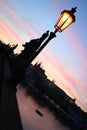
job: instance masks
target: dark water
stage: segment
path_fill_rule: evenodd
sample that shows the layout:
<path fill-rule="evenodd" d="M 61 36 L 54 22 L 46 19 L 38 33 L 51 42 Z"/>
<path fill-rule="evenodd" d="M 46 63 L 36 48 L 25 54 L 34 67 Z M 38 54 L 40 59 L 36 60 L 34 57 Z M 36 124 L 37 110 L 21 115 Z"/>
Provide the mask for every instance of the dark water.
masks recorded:
<path fill-rule="evenodd" d="M 19 106 L 21 118 L 24 130 L 69 130 L 69 129 L 62 125 L 59 121 L 55 119 L 54 115 L 46 108 L 43 108 L 36 103 L 32 98 L 25 95 L 25 90 L 23 89 L 18 89 L 17 96 Z M 37 110 L 44 116 L 39 116 L 41 115 L 37 113 L 36 110 Z"/>

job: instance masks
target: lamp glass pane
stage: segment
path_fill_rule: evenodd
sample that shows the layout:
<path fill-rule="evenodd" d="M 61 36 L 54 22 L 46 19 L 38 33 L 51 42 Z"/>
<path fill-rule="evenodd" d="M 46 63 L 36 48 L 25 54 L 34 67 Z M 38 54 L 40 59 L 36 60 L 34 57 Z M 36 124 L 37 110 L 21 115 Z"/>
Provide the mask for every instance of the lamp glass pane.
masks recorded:
<path fill-rule="evenodd" d="M 73 18 L 70 16 L 66 21 L 60 28 L 62 30 L 63 30 L 67 27 L 72 23 L 73 23 Z"/>
<path fill-rule="evenodd" d="M 72 16 L 69 16 L 71 15 L 67 12 L 63 12 L 60 17 L 58 21 L 55 26 L 56 30 L 57 28 L 59 32 L 60 32 L 70 25 L 74 20 L 73 20 Z"/>
<path fill-rule="evenodd" d="M 62 27 L 61 26 L 67 19 L 67 18 L 71 15 L 65 12 L 61 15 L 61 16 L 57 24 L 58 27 Z"/>

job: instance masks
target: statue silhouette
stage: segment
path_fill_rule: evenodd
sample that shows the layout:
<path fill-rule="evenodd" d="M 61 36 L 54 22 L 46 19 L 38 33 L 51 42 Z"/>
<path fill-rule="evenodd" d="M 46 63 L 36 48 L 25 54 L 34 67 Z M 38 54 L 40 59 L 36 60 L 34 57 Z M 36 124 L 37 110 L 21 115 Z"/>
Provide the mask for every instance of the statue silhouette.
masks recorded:
<path fill-rule="evenodd" d="M 21 45 L 24 46 L 26 50 L 27 50 L 34 53 L 40 46 L 44 40 L 48 37 L 49 33 L 49 31 L 45 32 L 47 33 L 43 33 L 43 34 L 40 38 L 31 40 L 30 42 L 26 42 L 26 44 Z"/>
<path fill-rule="evenodd" d="M 34 57 L 37 51 L 43 42 L 48 36 L 49 35 L 49 31 L 46 31 L 46 33 L 43 33 L 41 37 L 36 39 L 32 39 L 31 41 L 27 42 L 21 46 L 25 47 L 24 48 L 24 50 L 18 55 L 17 59 L 20 60 L 21 58 L 21 61 L 24 57 L 26 60 L 30 58 L 31 60 L 31 57 Z"/>
<path fill-rule="evenodd" d="M 43 34 L 39 39 L 39 44 L 40 46 L 42 42 L 47 38 L 49 34 L 49 30 L 47 30 L 45 34 L 44 32 Z"/>

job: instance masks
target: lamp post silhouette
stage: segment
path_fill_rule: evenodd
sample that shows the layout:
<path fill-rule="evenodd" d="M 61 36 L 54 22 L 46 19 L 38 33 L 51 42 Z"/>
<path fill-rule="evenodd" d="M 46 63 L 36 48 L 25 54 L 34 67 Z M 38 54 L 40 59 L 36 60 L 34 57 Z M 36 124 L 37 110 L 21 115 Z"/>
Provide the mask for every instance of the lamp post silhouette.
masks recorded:
<path fill-rule="evenodd" d="M 56 37 L 56 33 L 59 32 L 61 32 L 74 22 L 75 22 L 75 17 L 74 12 L 75 14 L 76 10 L 77 7 L 73 8 L 70 10 L 65 10 L 61 12 L 61 14 L 54 27 L 55 27 L 55 31 L 54 32 L 50 32 L 50 34 L 48 38 L 47 39 L 38 50 L 35 55 L 32 59 L 33 60 L 43 49 L 48 43 L 50 40 Z"/>
<path fill-rule="evenodd" d="M 60 16 L 55 25 L 54 26 L 55 30 L 54 32 L 50 32 L 50 35 L 48 30 L 45 34 L 44 32 L 43 35 L 38 39 L 34 39 L 29 42 L 25 42 L 27 43 L 22 45 L 24 48 L 24 49 L 17 57 L 18 60 L 23 61 L 22 64 L 22 71 L 24 67 L 25 70 L 37 56 L 44 48 L 48 43 L 49 41 L 56 37 L 56 33 L 59 32 L 61 32 L 74 22 L 75 22 L 75 18 L 74 14 L 76 11 L 76 9 L 78 7 L 74 7 L 76 8 L 73 8 L 70 10 L 66 10 L 62 11 Z"/>

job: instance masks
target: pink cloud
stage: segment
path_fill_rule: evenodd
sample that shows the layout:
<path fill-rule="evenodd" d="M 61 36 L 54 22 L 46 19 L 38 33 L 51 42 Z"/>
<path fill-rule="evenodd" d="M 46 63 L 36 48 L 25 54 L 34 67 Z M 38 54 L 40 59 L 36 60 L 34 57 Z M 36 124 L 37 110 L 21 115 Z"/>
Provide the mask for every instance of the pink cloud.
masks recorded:
<path fill-rule="evenodd" d="M 34 33 L 36 35 L 35 31 L 32 28 L 33 26 L 28 23 L 28 26 L 25 28 L 25 25 L 27 20 L 25 20 L 21 17 L 21 15 L 17 9 L 15 9 L 15 7 L 10 3 L 11 4 L 10 6 L 12 6 L 13 9 L 11 10 L 10 7 L 5 3 L 4 2 L 1 2 L 1 5 L 3 8 L 5 10 L 8 16 L 9 17 L 11 18 L 11 21 L 13 21 L 14 27 L 16 25 L 16 27 L 20 29 L 20 32 L 23 32 L 27 37 L 31 38 L 31 39 L 34 38 Z M 29 28 L 30 29 L 30 31 L 27 31 L 27 28 Z M 21 20 L 19 20 L 19 16 Z M 20 37 L 21 37 L 21 34 Z M 30 31 L 32 31 L 30 32 Z M 26 19 L 26 18 L 25 18 Z M 31 26 L 32 26 L 32 27 Z"/>
<path fill-rule="evenodd" d="M 79 55 L 82 65 L 87 73 L 87 60 L 86 62 L 87 53 L 83 45 L 84 43 L 81 42 L 81 38 L 80 40 L 79 37 L 76 31 L 73 29 L 71 32 L 70 30 L 68 34 L 67 31 L 65 34 L 70 44 L 75 51 L 76 51 L 77 55 Z"/>
<path fill-rule="evenodd" d="M 3 30 L 4 34 L 7 34 L 3 37 L 7 36 L 12 40 L 16 42 L 17 41 L 20 43 L 24 41 L 17 35 L 17 32 L 16 34 L 12 28 L 11 28 L 9 24 L 8 24 L 2 19 L 0 19 L 0 23 Z"/>
<path fill-rule="evenodd" d="M 79 106 L 82 106 L 82 108 L 86 109 L 83 104 L 86 104 L 81 102 L 83 102 L 82 99 L 85 99 L 87 94 L 86 93 L 84 86 L 86 85 L 86 82 L 84 82 L 84 77 L 80 76 L 80 75 L 76 77 L 76 76 L 74 77 L 68 68 L 59 60 L 58 59 L 47 47 L 35 60 L 36 61 L 42 62 L 42 65 L 43 67 L 46 71 L 51 80 L 55 80 L 56 81 L 55 83 L 64 90 L 67 94 L 73 98 L 76 98 L 77 99 L 77 103 L 81 105 Z"/>
<path fill-rule="evenodd" d="M 54 80 L 58 80 L 58 78 L 62 80 L 62 79 L 66 81 L 67 83 L 72 84 L 75 86 L 75 81 L 74 83 L 73 77 L 70 73 L 68 69 L 63 65 L 65 64 L 61 64 L 63 63 L 57 59 L 59 58 L 55 58 L 57 57 L 51 52 L 50 51 L 49 49 L 45 49 L 47 50 L 41 54 L 39 58 L 41 62 L 42 60 L 42 64 L 44 64 L 44 68 L 45 67 L 48 72 L 49 70 L 49 75 L 51 75 L 53 72 L 53 76 L 50 76 L 55 78 Z M 37 61 L 38 59 L 38 58 L 36 59 Z"/>

